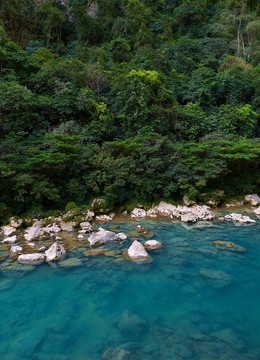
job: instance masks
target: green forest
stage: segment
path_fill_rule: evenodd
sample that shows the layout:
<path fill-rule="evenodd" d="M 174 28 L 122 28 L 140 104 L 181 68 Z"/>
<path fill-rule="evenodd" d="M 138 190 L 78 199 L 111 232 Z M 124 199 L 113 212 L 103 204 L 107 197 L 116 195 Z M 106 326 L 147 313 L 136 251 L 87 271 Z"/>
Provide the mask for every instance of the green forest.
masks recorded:
<path fill-rule="evenodd" d="M 47 214 L 49 210 L 62 209 L 71 201 L 79 206 L 90 204 L 93 198 L 102 197 L 110 204 L 121 206 L 132 203 L 152 203 L 161 199 L 179 201 L 184 195 L 202 202 L 204 195 L 221 190 L 229 197 L 260 191 L 260 125 L 259 121 L 260 101 L 260 6 L 258 0 L 155 0 L 0 0 L 0 214 L 13 213 Z"/>

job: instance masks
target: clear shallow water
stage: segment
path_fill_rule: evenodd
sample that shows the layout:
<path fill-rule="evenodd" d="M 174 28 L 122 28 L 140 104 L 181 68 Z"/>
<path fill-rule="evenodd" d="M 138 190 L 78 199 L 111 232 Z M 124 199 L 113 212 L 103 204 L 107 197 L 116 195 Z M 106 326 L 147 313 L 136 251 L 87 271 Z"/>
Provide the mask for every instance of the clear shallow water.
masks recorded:
<path fill-rule="evenodd" d="M 152 238 L 163 242 L 163 249 L 150 251 L 154 261 L 150 264 L 136 265 L 121 258 L 101 256 L 93 257 L 85 257 L 81 251 L 77 255 L 82 261 L 82 266 L 72 269 L 52 268 L 46 263 L 20 277 L 14 276 L 10 273 L 2 272 L 0 278 L 0 309 L 1 313 L 0 340 L 0 359 L 7 360 L 21 359 L 52 360 L 80 360 L 101 359 L 106 349 L 119 347 L 124 350 L 119 353 L 118 349 L 106 354 L 105 359 L 176 360 L 209 360 L 213 359 L 260 360 L 260 241 L 259 226 L 238 227 L 230 223 L 218 223 L 213 227 L 189 230 L 169 220 L 146 220 L 139 222 L 124 222 L 116 224 L 119 230 L 129 234 L 130 239 L 138 237 L 136 225 L 140 223 L 153 233 Z M 215 240 L 229 240 L 246 248 L 247 252 L 239 253 L 217 250 L 212 243 Z M 121 252 L 132 243 L 128 241 L 122 244 L 110 245 L 109 250 Z M 103 227 L 113 227 L 115 223 L 107 223 Z M 210 273 L 206 270 L 220 271 L 225 273 Z M 142 243 L 147 239 L 138 236 Z"/>

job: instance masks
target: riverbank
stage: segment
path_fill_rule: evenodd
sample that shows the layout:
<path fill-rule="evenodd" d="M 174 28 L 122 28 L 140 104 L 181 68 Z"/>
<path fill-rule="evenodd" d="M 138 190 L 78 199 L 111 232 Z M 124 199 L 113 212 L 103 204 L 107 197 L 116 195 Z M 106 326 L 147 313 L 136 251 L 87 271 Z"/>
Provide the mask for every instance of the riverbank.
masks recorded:
<path fill-rule="evenodd" d="M 115 214 L 106 209 L 102 208 L 102 199 L 96 199 L 93 203 L 92 209 L 85 210 L 79 209 L 71 210 L 57 217 L 50 217 L 42 219 L 38 219 L 11 217 L 9 223 L 1 227 L 0 240 L 0 271 L 6 271 L 14 269 L 24 271 L 33 269 L 37 265 L 47 262 L 52 266 L 75 267 L 82 264 L 77 258 L 79 251 L 87 257 L 101 255 L 112 257 L 117 263 L 122 262 L 126 259 L 138 263 L 143 263 L 152 259 L 151 253 L 157 248 L 156 239 L 150 231 L 139 224 L 145 219 L 150 219 L 154 221 L 164 219 L 170 219 L 174 222 L 179 222 L 186 230 L 199 229 L 210 227 L 219 222 L 232 222 L 237 226 L 259 225 L 260 215 L 260 198 L 256 194 L 246 196 L 246 201 L 252 204 L 225 204 L 218 208 L 212 208 L 207 205 L 173 205 L 162 201 L 156 206 L 146 210 L 141 205 L 128 213 L 124 211 L 120 214 Z M 129 234 L 118 232 L 117 225 L 128 221 L 136 223 L 136 230 Z M 218 246 L 231 248 L 235 252 L 236 244 L 219 243 Z M 111 251 L 109 246 L 114 243 L 119 245 L 116 251 Z M 107 230 L 103 229 L 106 223 Z M 142 240 L 148 240 L 147 244 Z M 156 241 L 151 243 L 150 239 Z"/>

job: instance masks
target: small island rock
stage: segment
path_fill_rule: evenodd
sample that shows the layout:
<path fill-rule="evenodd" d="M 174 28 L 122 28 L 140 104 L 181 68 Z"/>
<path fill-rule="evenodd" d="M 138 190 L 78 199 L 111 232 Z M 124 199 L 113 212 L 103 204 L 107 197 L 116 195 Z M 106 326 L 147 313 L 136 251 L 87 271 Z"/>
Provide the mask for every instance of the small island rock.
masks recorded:
<path fill-rule="evenodd" d="M 62 245 L 55 242 L 46 252 L 45 250 L 46 260 L 48 262 L 57 261 L 62 259 L 65 256 L 66 252 L 63 246 Z"/>
<path fill-rule="evenodd" d="M 127 251 L 127 254 L 129 257 L 131 259 L 138 262 L 141 261 L 145 261 L 150 260 L 150 256 L 149 255 L 142 244 L 136 240 L 135 240 Z"/>
<path fill-rule="evenodd" d="M 162 246 L 161 242 L 154 240 L 149 240 L 145 242 L 144 245 L 145 248 L 151 250 L 160 248 Z"/>

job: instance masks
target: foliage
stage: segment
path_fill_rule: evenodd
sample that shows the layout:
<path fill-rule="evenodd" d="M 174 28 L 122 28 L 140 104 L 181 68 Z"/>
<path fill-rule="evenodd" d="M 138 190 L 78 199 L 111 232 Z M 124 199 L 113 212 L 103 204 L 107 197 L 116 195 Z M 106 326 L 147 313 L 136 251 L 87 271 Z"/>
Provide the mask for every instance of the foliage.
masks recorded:
<path fill-rule="evenodd" d="M 21 0 L 0 1 L 0 216 L 15 213 L 41 214 L 50 209 L 72 209 L 76 206 L 82 207 L 96 197 L 105 198 L 109 203 L 125 207 L 125 202 L 146 204 L 161 199 L 180 199 L 183 193 L 194 199 L 202 192 L 213 193 L 215 189 L 223 189 L 229 196 L 260 190 L 259 163 L 260 60 L 259 3 L 254 0 L 223 0 L 219 1 L 189 0 L 99 0 L 94 7 L 90 0 L 47 1 Z"/>

